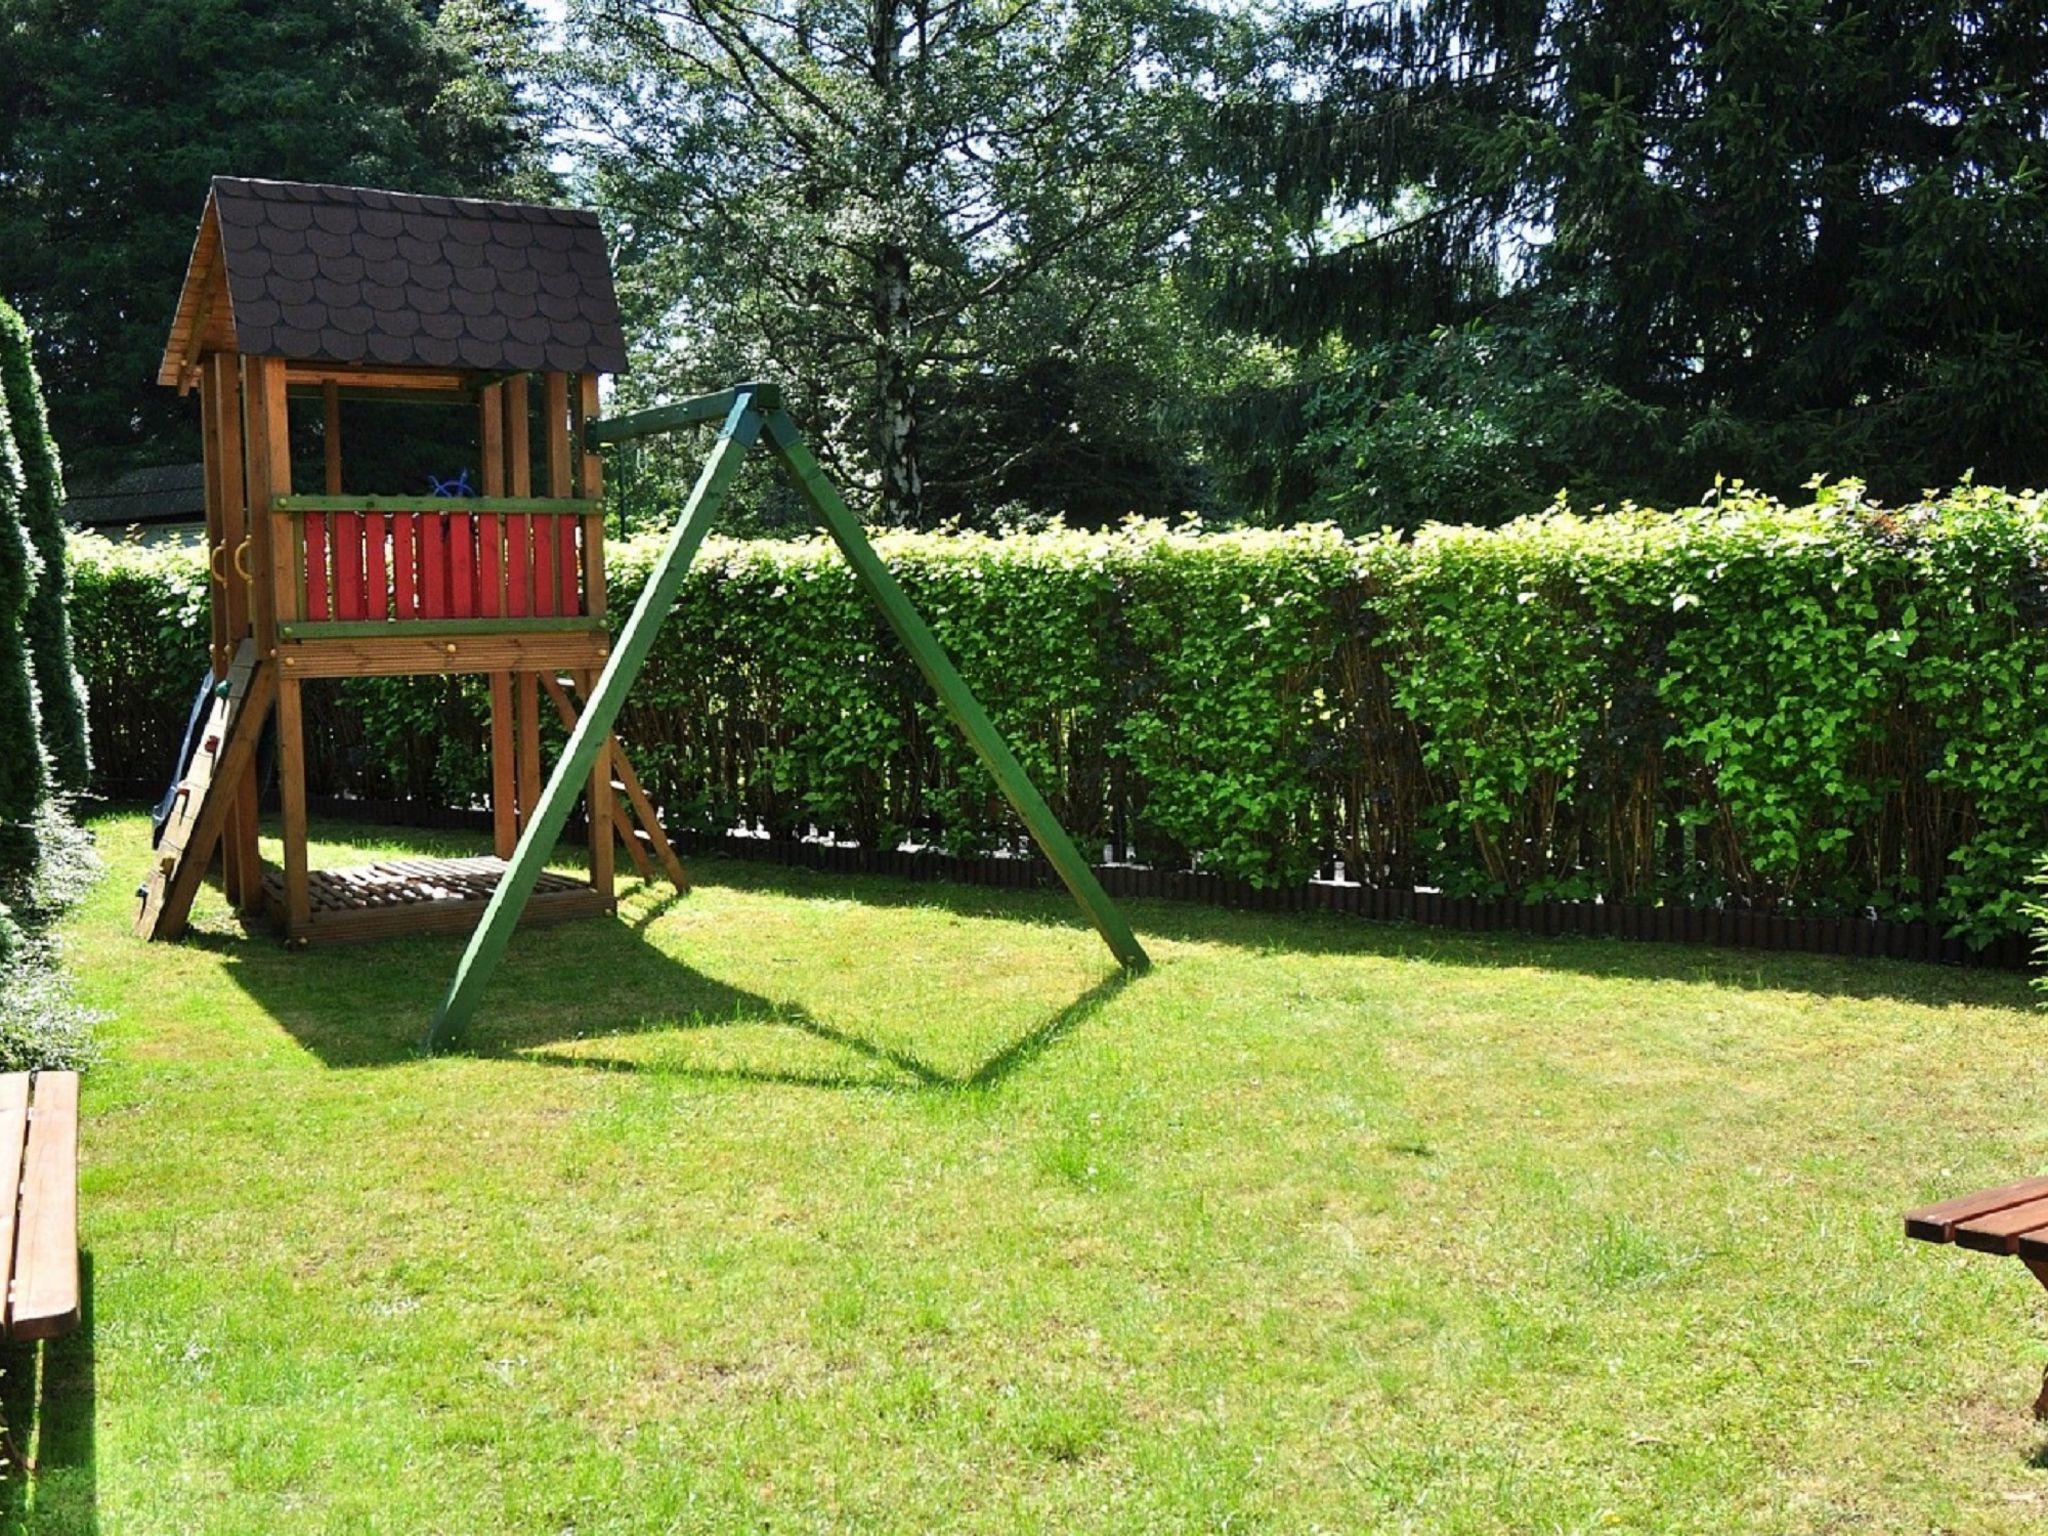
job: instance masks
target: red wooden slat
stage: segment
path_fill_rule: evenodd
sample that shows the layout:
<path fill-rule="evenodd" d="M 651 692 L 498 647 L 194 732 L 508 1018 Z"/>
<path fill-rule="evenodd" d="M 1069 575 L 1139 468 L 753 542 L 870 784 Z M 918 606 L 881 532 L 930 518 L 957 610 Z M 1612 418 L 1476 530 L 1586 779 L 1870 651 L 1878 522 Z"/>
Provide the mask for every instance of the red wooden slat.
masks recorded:
<path fill-rule="evenodd" d="M 475 579 L 474 518 L 466 513 L 448 517 L 448 618 L 466 618 L 475 616 Z"/>
<path fill-rule="evenodd" d="M 393 612 L 395 619 L 409 619 L 417 616 L 417 581 L 420 557 L 415 515 L 408 513 L 393 516 L 393 558 L 392 562 Z"/>
<path fill-rule="evenodd" d="M 304 560 L 306 587 L 306 617 L 311 620 L 325 620 L 331 617 L 327 560 L 327 524 L 324 514 L 309 514 L 303 518 Z"/>
<path fill-rule="evenodd" d="M 533 616 L 540 617 L 557 616 L 560 612 L 556 597 L 553 536 L 551 530 L 552 518 L 532 518 L 530 581 Z"/>
<path fill-rule="evenodd" d="M 344 512 L 335 514 L 333 534 L 333 554 L 335 566 L 335 615 L 342 620 L 359 620 L 365 617 L 363 582 L 364 559 L 362 518 L 359 513 Z"/>
<path fill-rule="evenodd" d="M 386 547 L 387 517 L 379 512 L 365 515 L 365 594 L 368 618 L 381 620 L 389 616 L 389 592 L 386 570 Z"/>
<path fill-rule="evenodd" d="M 419 616 L 426 619 L 448 618 L 447 539 L 447 519 L 437 514 L 423 513 L 417 517 L 421 543 Z"/>
<path fill-rule="evenodd" d="M 506 555 L 505 566 L 508 616 L 519 618 L 532 615 L 531 579 L 532 557 L 531 531 L 533 520 L 526 516 L 513 516 L 506 519 Z"/>
<path fill-rule="evenodd" d="M 493 514 L 475 518 L 477 533 L 477 577 L 476 612 L 479 617 L 501 617 L 501 581 L 500 552 L 504 519 Z"/>
<path fill-rule="evenodd" d="M 567 615 L 579 614 L 583 611 L 578 599 L 578 575 L 580 564 L 578 553 L 577 533 L 580 520 L 572 517 L 554 517 L 558 557 L 557 600 L 559 613 Z"/>

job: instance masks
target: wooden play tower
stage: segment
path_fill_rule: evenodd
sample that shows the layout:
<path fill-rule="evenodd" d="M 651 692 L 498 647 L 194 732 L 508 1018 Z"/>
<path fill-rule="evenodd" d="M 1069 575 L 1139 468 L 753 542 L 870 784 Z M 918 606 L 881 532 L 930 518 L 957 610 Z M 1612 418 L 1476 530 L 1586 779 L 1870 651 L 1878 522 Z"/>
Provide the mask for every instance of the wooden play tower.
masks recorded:
<path fill-rule="evenodd" d="M 571 726 L 608 654 L 600 459 L 584 449 L 584 427 L 597 413 L 599 375 L 627 367 L 612 277 L 596 217 L 580 210 L 216 177 L 209 193 L 158 379 L 199 395 L 204 437 L 215 696 L 140 899 L 137 929 L 149 938 L 178 935 L 218 847 L 225 894 L 243 915 L 273 924 L 294 944 L 473 929 L 540 797 L 542 709 Z M 358 868 L 311 870 L 308 861 L 303 691 L 335 679 L 452 672 L 488 675 L 495 858 L 394 860 Z M 644 873 L 658 865 L 680 885 L 683 874 L 617 741 L 608 736 L 588 776 L 589 880 L 543 875 L 523 913 L 529 922 L 611 911 L 615 836 Z M 459 405 L 474 415 L 469 459 L 440 471 L 471 494 L 428 494 L 429 484 L 363 485 L 351 479 L 345 417 L 355 401 Z M 258 742 L 274 716 L 281 867 L 258 857 Z"/>

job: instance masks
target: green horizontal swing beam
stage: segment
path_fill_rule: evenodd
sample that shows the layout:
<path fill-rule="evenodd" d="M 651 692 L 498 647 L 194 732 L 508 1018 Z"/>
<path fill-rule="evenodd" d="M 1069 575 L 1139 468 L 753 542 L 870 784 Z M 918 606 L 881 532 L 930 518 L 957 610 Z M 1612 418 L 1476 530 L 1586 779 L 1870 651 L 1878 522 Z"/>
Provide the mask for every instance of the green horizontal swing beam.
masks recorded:
<path fill-rule="evenodd" d="M 754 382 L 668 405 L 655 407 L 615 417 L 593 420 L 587 424 L 584 435 L 586 447 L 596 448 L 726 418 L 736 400 L 746 396 L 761 413 L 780 406 L 780 388 L 772 383 Z"/>
<path fill-rule="evenodd" d="M 578 721 L 474 933 L 425 1038 L 429 1052 L 459 1040 L 477 1010 L 483 988 L 503 958 L 514 928 L 603 745 L 745 456 L 765 428 L 774 454 L 788 470 L 878 609 L 1117 960 L 1128 969 L 1145 969 L 1150 959 L 1128 924 L 914 607 L 808 449 L 773 385 L 753 384 L 612 422 L 635 427 L 603 436 L 593 428 L 587 442 L 610 442 L 723 416 L 722 431 Z M 662 425 L 646 424 L 666 412 Z"/>

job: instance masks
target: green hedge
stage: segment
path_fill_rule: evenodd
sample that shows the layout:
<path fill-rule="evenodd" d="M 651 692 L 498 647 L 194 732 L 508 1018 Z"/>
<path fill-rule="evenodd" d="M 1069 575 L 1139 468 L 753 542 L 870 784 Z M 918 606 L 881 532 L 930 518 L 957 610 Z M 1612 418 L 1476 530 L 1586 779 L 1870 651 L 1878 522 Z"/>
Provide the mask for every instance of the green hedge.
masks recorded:
<path fill-rule="evenodd" d="M 4 400 L 0 398 L 0 888 L 32 868 L 36 857 L 35 822 L 44 798 L 48 770 L 40 740 L 36 694 L 23 627 L 41 566 L 18 514 L 24 492 L 21 465 Z M 5 932 L 9 919 L 0 905 L 0 951 L 11 946 Z"/>
<path fill-rule="evenodd" d="M 33 335 L 18 312 L 0 301 L 0 404 L 9 416 L 21 474 L 19 518 L 40 561 L 24 621 L 32 670 L 38 690 L 41 732 L 57 789 L 73 792 L 86 788 L 91 765 L 82 683 L 73 665 L 67 608 L 62 470 L 56 445 L 50 434 L 41 382 L 33 358 Z"/>
<path fill-rule="evenodd" d="M 1137 524 L 1112 535 L 885 536 L 883 552 L 1077 837 L 1152 864 L 1194 866 L 1266 884 L 1297 882 L 1339 858 L 1353 878 L 1474 895 L 1743 904 L 1790 912 L 1934 919 L 1977 945 L 2024 927 L 2023 890 L 2048 841 L 2048 514 L 2042 498 L 1967 487 L 1912 509 L 1879 510 L 1841 483 L 1792 508 L 1735 490 L 1681 513 L 1548 514 L 1500 528 L 1347 541 L 1329 530 L 1211 533 Z M 676 821 L 712 828 L 744 822 L 783 835 L 818 826 L 874 846 L 911 838 L 966 852 L 1010 843 L 1015 828 L 830 550 L 816 544 L 711 544 L 699 561 L 621 724 L 638 765 Z M 96 749 L 110 778 L 158 776 L 203 656 L 198 556 L 134 555 L 82 540 L 76 564 L 80 660 L 93 688 Z M 314 790 L 475 803 L 486 782 L 478 689 L 434 679 L 314 690 Z M 624 613 L 654 551 L 645 541 L 614 551 L 614 611 Z"/>

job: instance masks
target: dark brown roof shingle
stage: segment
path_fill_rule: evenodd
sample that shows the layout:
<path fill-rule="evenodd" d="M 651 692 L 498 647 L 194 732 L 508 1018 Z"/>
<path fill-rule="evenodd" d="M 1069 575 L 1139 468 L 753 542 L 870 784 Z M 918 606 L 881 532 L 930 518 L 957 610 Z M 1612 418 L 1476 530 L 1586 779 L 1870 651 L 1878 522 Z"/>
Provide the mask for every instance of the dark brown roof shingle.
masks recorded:
<path fill-rule="evenodd" d="M 628 367 L 618 305 L 601 229 L 594 214 L 586 210 L 396 193 L 361 188 L 215 177 L 212 185 L 238 351 L 301 360 L 519 371 L 624 372 Z"/>

